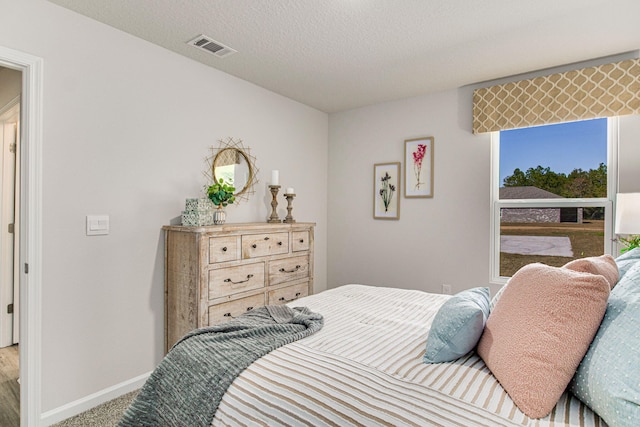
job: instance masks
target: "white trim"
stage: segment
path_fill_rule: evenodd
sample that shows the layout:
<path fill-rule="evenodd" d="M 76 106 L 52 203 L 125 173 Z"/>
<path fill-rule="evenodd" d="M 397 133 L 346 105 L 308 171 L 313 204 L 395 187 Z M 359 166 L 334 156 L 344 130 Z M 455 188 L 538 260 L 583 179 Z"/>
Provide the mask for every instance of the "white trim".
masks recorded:
<path fill-rule="evenodd" d="M 41 420 L 43 426 L 48 426 L 74 416 L 132 391 L 140 389 L 151 374 L 151 371 L 139 376 L 107 388 L 52 410 L 43 413 Z"/>
<path fill-rule="evenodd" d="M 528 207 L 539 208 L 543 208 L 548 207 L 552 208 L 567 207 L 573 207 L 578 204 L 582 207 L 603 207 L 612 201 L 606 198 L 592 198 L 588 199 L 572 198 L 565 198 L 563 199 L 513 199 L 503 200 L 499 202 L 500 208 L 524 208 Z"/>
<path fill-rule="evenodd" d="M 607 193 L 611 201 L 609 215 L 605 217 L 605 242 L 609 242 L 610 246 L 610 254 L 615 257 L 619 252 L 620 248 L 614 233 L 615 223 L 615 201 L 619 186 L 619 172 L 618 174 L 619 159 L 618 155 L 620 142 L 619 133 L 620 122 L 619 117 L 613 117 L 608 119 L 608 136 L 610 143 L 608 149 L 608 176 L 614 178 L 607 181 Z"/>
<path fill-rule="evenodd" d="M 41 404 L 41 299 L 42 277 L 42 161 L 43 59 L 27 54 L 0 46 L 0 66 L 22 71 L 21 121 L 22 125 L 21 140 L 22 147 L 20 204 L 22 208 L 21 212 L 20 249 L 20 323 L 21 327 L 20 364 L 21 389 L 20 394 L 20 410 L 21 426 L 40 426 Z M 29 273 L 25 274 L 24 265 L 28 263 Z"/>
<path fill-rule="evenodd" d="M 499 250 L 500 244 L 499 227 L 500 221 L 499 214 L 500 210 L 495 207 L 499 198 L 499 161 L 500 157 L 499 150 L 499 132 L 491 132 L 491 166 L 490 177 L 491 181 L 490 186 L 490 216 L 491 220 L 490 225 L 490 259 L 489 282 L 492 284 L 504 285 L 508 279 L 495 274 L 500 271 L 500 261 Z"/>
<path fill-rule="evenodd" d="M 115 399 L 132 391 L 137 390 L 143 386 L 151 374 L 151 371 L 120 383 L 67 404 L 46 412 L 42 414 L 42 425 L 46 426 L 60 422 L 111 400 Z"/>

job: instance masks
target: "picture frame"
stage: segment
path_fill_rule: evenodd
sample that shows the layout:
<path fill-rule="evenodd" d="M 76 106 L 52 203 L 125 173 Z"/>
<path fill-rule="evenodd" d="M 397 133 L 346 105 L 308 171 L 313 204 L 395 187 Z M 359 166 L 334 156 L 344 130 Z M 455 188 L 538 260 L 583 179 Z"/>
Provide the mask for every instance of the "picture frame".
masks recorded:
<path fill-rule="evenodd" d="M 422 138 L 409 139 L 405 140 L 405 150 L 404 157 L 405 169 L 404 194 L 405 198 L 433 198 L 434 150 L 434 137 L 420 137 Z"/>
<path fill-rule="evenodd" d="M 374 207 L 373 218 L 377 219 L 398 220 L 400 216 L 401 172 L 400 162 L 384 163 L 374 164 Z"/>

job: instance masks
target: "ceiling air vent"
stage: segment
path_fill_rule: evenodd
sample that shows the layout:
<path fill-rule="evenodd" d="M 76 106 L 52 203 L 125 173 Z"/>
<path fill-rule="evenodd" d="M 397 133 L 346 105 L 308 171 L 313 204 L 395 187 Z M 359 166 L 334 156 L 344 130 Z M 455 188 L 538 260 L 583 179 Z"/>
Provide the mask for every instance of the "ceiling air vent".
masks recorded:
<path fill-rule="evenodd" d="M 237 52 L 237 51 L 214 40 L 209 37 L 204 35 L 200 35 L 192 40 L 190 40 L 187 44 L 206 51 L 220 58 L 223 58 Z"/>

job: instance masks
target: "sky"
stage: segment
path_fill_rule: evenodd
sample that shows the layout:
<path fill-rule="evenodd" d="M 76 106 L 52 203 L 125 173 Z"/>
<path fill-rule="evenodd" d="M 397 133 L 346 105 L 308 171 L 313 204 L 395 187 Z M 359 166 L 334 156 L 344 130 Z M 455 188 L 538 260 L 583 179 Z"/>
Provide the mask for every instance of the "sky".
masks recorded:
<path fill-rule="evenodd" d="M 544 168 L 548 167 L 554 172 L 568 174 L 575 169 L 579 168 L 584 170 L 597 169 L 600 163 L 607 164 L 607 119 L 596 119 L 582 121 L 502 131 L 500 135 L 500 187 L 505 177 L 511 175 L 516 168 L 520 168 L 524 172 L 530 168 L 535 168 L 539 165 Z"/>

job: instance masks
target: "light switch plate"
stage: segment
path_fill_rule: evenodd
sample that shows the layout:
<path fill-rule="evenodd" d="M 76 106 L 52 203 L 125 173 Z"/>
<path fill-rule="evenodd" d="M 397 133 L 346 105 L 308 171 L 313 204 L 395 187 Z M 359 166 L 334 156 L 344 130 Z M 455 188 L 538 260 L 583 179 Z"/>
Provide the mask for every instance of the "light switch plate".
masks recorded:
<path fill-rule="evenodd" d="M 108 235 L 110 230 L 110 223 L 108 215 L 87 215 L 86 220 L 86 235 L 90 236 L 97 235 Z"/>

